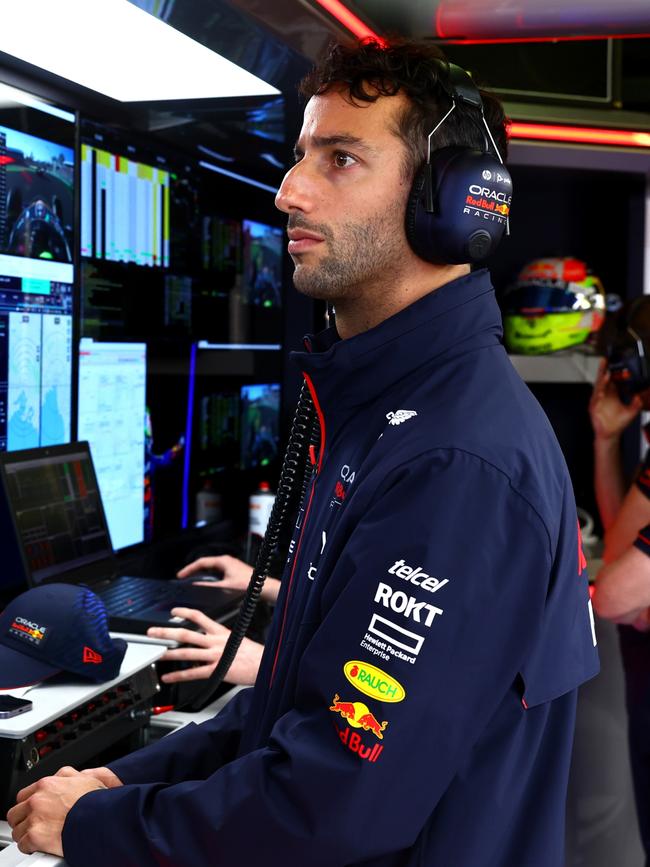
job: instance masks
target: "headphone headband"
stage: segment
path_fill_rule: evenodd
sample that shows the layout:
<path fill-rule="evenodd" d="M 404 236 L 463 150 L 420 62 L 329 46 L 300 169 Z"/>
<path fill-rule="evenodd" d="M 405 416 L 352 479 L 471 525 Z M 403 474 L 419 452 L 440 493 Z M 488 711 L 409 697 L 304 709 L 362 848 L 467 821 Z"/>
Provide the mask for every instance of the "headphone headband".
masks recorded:
<path fill-rule="evenodd" d="M 440 84 L 452 101 L 468 105 L 483 110 L 482 101 L 479 90 L 471 77 L 466 70 L 456 64 L 439 61 L 439 64 L 443 71 L 440 81 Z"/>
<path fill-rule="evenodd" d="M 492 252 L 504 233 L 508 234 L 512 183 L 485 117 L 480 92 L 468 73 L 459 66 L 437 59 L 439 71 L 438 83 L 451 102 L 451 106 L 429 133 L 426 163 L 414 180 L 407 205 L 405 226 L 408 241 L 419 257 L 429 262 L 455 264 L 481 262 Z M 453 146 L 431 149 L 432 138 L 456 109 L 458 105 L 479 110 L 480 118 L 474 110 L 466 112 L 467 118 L 481 130 L 484 147 L 480 150 L 465 146 Z M 496 157 L 490 155 L 490 142 Z"/>

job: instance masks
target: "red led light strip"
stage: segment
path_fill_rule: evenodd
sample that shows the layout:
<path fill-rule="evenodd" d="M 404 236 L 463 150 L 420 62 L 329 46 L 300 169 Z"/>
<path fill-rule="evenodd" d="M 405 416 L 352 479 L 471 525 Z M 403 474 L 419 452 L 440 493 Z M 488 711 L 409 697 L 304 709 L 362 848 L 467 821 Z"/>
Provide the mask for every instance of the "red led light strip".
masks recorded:
<path fill-rule="evenodd" d="M 512 122 L 509 126 L 509 136 L 514 139 L 534 139 L 551 141 L 590 144 L 622 146 L 641 148 L 650 148 L 650 133 L 638 131 L 584 127 L 552 125 Z"/>
<path fill-rule="evenodd" d="M 516 139 L 532 139 L 552 141 L 623 146 L 639 148 L 650 148 L 650 133 L 644 132 L 568 126 L 558 126 L 512 122 L 509 126 L 509 137 Z M 384 46 L 388 43 L 353 13 L 339 0 L 316 0 L 317 3 L 359 39 L 372 38 Z M 598 35 L 594 36 L 536 37 L 506 38 L 499 40 L 456 40 L 452 38 L 448 41 L 468 44 L 503 42 L 569 41 L 574 40 L 612 38 L 607 36 Z M 643 38 L 647 34 L 620 34 L 615 38 Z M 440 25 L 439 7 L 436 18 L 438 35 L 442 37 Z"/>
<path fill-rule="evenodd" d="M 360 39 L 369 38 L 377 41 L 384 46 L 386 42 L 374 31 L 360 19 L 355 15 L 339 0 L 316 0 L 317 3 L 351 32 Z"/>
<path fill-rule="evenodd" d="M 491 44 L 504 44 L 560 42 L 589 41 L 615 39 L 633 39 L 650 38 L 650 34 L 646 33 L 622 34 L 592 34 L 545 36 L 478 38 L 445 37 L 438 31 L 438 37 L 445 40 L 446 44 L 472 45 Z"/>

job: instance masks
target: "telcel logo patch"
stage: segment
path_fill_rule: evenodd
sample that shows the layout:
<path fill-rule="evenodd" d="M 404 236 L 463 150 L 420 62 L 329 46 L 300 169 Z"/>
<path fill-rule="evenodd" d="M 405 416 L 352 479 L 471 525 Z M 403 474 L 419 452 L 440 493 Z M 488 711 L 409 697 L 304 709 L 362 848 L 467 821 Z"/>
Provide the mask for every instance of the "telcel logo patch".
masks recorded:
<path fill-rule="evenodd" d="M 354 660 L 345 663 L 343 670 L 348 681 L 359 691 L 379 701 L 392 703 L 402 701 L 405 697 L 405 690 L 398 681 L 378 668 L 358 660 Z"/>

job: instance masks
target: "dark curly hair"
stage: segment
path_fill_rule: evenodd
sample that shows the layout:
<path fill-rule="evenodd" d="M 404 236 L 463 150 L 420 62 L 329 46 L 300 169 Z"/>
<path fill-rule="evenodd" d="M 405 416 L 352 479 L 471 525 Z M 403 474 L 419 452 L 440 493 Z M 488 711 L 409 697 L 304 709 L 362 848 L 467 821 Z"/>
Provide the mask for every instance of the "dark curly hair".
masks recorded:
<path fill-rule="evenodd" d="M 385 46 L 374 40 L 363 40 L 354 45 L 333 45 L 325 58 L 300 82 L 300 93 L 307 99 L 343 85 L 347 89 L 350 101 L 375 102 L 379 96 L 393 96 L 402 91 L 409 99 L 409 103 L 397 118 L 393 132 L 406 144 L 405 176 L 409 182 L 426 159 L 427 137 L 436 124 L 450 108 L 450 100 L 441 83 L 447 61 L 442 51 L 431 42 L 399 39 Z M 460 145 L 483 149 L 485 140 L 479 113 L 475 108 L 458 103 L 455 110 L 432 139 L 432 148 Z M 481 89 L 484 114 L 501 155 L 505 161 L 507 147 L 505 115 L 501 103 L 495 96 Z"/>

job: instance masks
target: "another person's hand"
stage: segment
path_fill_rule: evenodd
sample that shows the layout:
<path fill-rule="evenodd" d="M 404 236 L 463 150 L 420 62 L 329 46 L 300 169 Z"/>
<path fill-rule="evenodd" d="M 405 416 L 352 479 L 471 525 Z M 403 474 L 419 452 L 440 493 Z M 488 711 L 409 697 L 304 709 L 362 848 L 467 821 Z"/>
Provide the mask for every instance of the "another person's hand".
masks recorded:
<path fill-rule="evenodd" d="M 194 622 L 203 631 L 198 632 L 184 628 L 152 627 L 148 629 L 147 636 L 166 639 L 195 646 L 170 649 L 161 657 L 161 661 L 189 661 L 202 664 L 189 668 L 163 674 L 161 680 L 166 683 L 181 682 L 208 678 L 216 666 L 221 657 L 230 634 L 229 629 L 207 617 L 204 613 L 194 609 L 180 607 L 172 609 L 172 615 Z M 255 681 L 263 653 L 264 646 L 245 637 L 225 678 L 226 682 L 238 685 L 252 685 Z"/>
<path fill-rule="evenodd" d="M 7 820 L 12 830 L 12 837 L 21 852 L 27 854 L 43 852 L 63 857 L 61 834 L 69 811 L 80 798 L 88 792 L 108 788 L 96 778 L 79 772 L 69 767 L 61 769 L 55 776 L 46 777 L 18 792 L 16 805 L 7 813 Z"/>
<path fill-rule="evenodd" d="M 617 439 L 639 413 L 642 407 L 642 400 L 637 394 L 628 406 L 623 404 L 609 373 L 606 360 L 602 358 L 589 405 L 589 411 L 594 432 L 596 439 L 603 441 Z"/>
<path fill-rule="evenodd" d="M 199 558 L 186 566 L 178 572 L 178 578 L 184 579 L 203 572 L 210 571 L 222 572 L 223 576 L 218 582 L 197 580 L 193 582 L 198 586 L 216 587 L 220 589 L 244 591 L 248 588 L 253 569 L 250 565 L 235 557 L 228 555 L 219 555 Z M 273 604 L 277 601 L 280 583 L 276 578 L 267 577 L 262 590 L 260 598 Z"/>
<path fill-rule="evenodd" d="M 642 632 L 646 632 L 650 631 L 650 609 L 644 609 L 638 616 L 635 621 L 631 624 L 637 631 Z"/>

